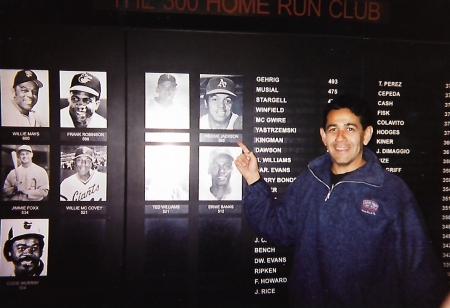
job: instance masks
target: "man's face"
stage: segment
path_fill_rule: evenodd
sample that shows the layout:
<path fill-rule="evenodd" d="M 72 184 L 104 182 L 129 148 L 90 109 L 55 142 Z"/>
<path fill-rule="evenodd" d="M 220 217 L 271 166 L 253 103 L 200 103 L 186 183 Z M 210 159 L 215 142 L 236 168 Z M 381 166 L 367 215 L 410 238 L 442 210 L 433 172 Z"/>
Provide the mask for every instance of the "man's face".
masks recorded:
<path fill-rule="evenodd" d="M 232 101 L 232 97 L 227 94 L 217 93 L 219 94 L 214 94 L 209 97 L 207 103 L 207 107 L 209 111 L 210 118 L 217 123 L 228 123 L 231 117 Z"/>
<path fill-rule="evenodd" d="M 42 255 L 42 244 L 39 238 L 31 236 L 29 237 L 17 240 L 12 244 L 11 256 L 13 264 L 15 265 L 15 269 L 16 275 L 32 275 L 36 271 L 39 264 L 40 259 Z"/>
<path fill-rule="evenodd" d="M 230 180 L 232 169 L 232 164 L 233 160 L 228 156 L 230 155 L 222 154 L 216 157 L 213 161 L 210 167 L 209 172 L 211 174 L 212 182 L 212 186 L 218 187 L 221 186 L 228 186 Z"/>
<path fill-rule="evenodd" d="M 19 158 L 22 164 L 26 164 L 32 162 L 33 153 L 29 151 L 25 150 L 20 150 L 18 154 L 19 154 Z"/>
<path fill-rule="evenodd" d="M 83 178 L 89 177 L 93 162 L 92 161 L 90 157 L 82 156 L 75 159 L 75 165 L 74 163 L 75 170 L 80 178 L 85 179 Z"/>
<path fill-rule="evenodd" d="M 173 82 L 169 81 L 165 81 L 163 82 L 158 84 L 156 91 L 157 91 L 159 98 L 159 100 L 164 101 L 172 101 L 173 98 L 176 92 L 176 86 Z"/>
<path fill-rule="evenodd" d="M 14 100 L 15 104 L 19 107 L 22 114 L 27 114 L 36 104 L 38 99 L 39 89 L 37 85 L 32 81 L 28 81 L 23 83 L 19 84 L 14 87 Z"/>
<path fill-rule="evenodd" d="M 71 91 L 69 101 L 69 112 L 73 120 L 76 127 L 86 127 L 88 121 L 92 116 L 98 108 L 100 104 L 100 100 L 95 96 L 89 93 L 81 91 Z"/>
<path fill-rule="evenodd" d="M 349 172 L 361 167 L 364 163 L 362 156 L 363 154 L 363 146 L 369 142 L 373 132 L 373 128 L 370 126 L 363 130 L 359 117 L 353 114 L 350 110 L 345 108 L 346 109 L 334 110 L 330 111 L 327 117 L 326 129 L 320 128 L 321 139 L 332 157 L 332 169 L 333 173 L 337 174 Z"/>

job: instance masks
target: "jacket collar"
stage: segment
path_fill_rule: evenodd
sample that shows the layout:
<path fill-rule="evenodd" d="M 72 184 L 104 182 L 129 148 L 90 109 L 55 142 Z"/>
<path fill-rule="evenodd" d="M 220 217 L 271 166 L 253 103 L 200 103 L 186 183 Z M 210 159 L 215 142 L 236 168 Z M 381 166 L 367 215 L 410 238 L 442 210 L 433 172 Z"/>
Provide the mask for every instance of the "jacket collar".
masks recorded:
<path fill-rule="evenodd" d="M 366 162 L 364 165 L 344 177 L 341 182 L 351 181 L 352 182 L 360 182 L 375 186 L 381 186 L 384 178 L 383 169 L 378 160 L 378 158 L 369 148 L 365 147 L 363 149 L 363 157 Z M 332 162 L 330 154 L 327 153 L 310 162 L 311 163 L 307 166 L 312 174 L 327 185 L 331 185 L 331 166 Z"/>

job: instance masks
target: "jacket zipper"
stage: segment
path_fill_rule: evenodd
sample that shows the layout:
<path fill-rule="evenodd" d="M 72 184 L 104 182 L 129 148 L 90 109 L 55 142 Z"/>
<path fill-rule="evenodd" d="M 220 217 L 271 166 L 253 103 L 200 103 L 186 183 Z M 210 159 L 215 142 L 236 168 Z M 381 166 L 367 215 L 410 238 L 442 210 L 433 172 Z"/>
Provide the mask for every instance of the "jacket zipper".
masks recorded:
<path fill-rule="evenodd" d="M 329 191 L 324 201 L 327 201 L 329 199 L 333 189 L 334 189 L 335 185 L 333 184 L 329 190 Z"/>
<path fill-rule="evenodd" d="M 330 189 L 329 187 L 329 192 L 328 192 L 326 197 L 324 201 L 330 200 L 329 199 L 334 188 L 338 185 L 342 183 L 358 183 L 367 185 L 375 187 L 379 187 L 379 185 L 375 185 L 367 183 L 367 182 L 349 181 L 343 181 L 332 185 Z M 321 181 L 323 183 L 328 187 L 325 183 Z"/>
<path fill-rule="evenodd" d="M 342 181 L 344 182 L 339 182 L 335 184 L 332 184 L 331 188 L 329 188 L 329 192 L 328 192 L 326 197 L 324 201 L 330 200 L 329 199 L 334 188 L 338 185 L 347 181 Z M 329 186 L 325 184 L 327 187 Z"/>
<path fill-rule="evenodd" d="M 320 182 L 326 186 L 329 190 L 324 200 L 325 201 L 329 200 L 329 199 L 334 188 L 336 186 L 342 183 L 358 183 L 367 185 L 375 187 L 382 187 L 379 185 L 377 185 L 365 182 L 359 181 L 345 181 L 339 182 L 335 184 L 331 184 L 333 185 L 330 187 L 317 176 L 316 175 L 311 169 L 308 165 L 308 168 L 312 175 Z"/>

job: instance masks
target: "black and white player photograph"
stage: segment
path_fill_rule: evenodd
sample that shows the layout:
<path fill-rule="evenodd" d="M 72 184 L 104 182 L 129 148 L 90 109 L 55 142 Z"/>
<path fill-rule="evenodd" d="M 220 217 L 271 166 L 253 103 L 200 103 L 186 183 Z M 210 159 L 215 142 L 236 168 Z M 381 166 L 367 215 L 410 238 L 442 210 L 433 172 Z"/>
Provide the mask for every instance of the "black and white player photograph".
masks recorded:
<path fill-rule="evenodd" d="M 99 145 L 82 145 L 78 146 L 70 145 L 61 146 L 61 166 L 60 201 L 107 201 L 107 147 Z"/>
<path fill-rule="evenodd" d="M 60 126 L 63 128 L 107 128 L 107 76 L 106 72 L 76 71 L 60 71 Z"/>
<path fill-rule="evenodd" d="M 206 129 L 241 130 L 243 123 L 243 76 L 239 75 L 218 75 L 200 74 L 200 112 L 199 129 Z"/>
<path fill-rule="evenodd" d="M 145 73 L 145 128 L 158 129 L 189 129 L 190 115 L 189 74 L 173 73 Z"/>
<path fill-rule="evenodd" d="M 2 145 L 2 170 L 1 174 L 3 187 L 2 192 L 2 201 L 47 201 L 50 188 L 49 183 L 50 150 L 48 145 L 37 145 L 20 144 L 16 145 Z"/>
<path fill-rule="evenodd" d="M 47 259 L 48 253 L 49 223 L 49 219 L 34 219 L 25 218 L 21 219 L 1 219 L 1 240 L 2 254 L 0 260 L 0 276 L 5 277 L 15 277 L 23 279 L 40 276 L 47 276 Z"/>
<path fill-rule="evenodd" d="M 49 127 L 49 91 L 48 70 L 24 69 L 2 69 L 0 72 L 1 94 L 1 125 L 4 127 Z"/>
<path fill-rule="evenodd" d="M 241 152 L 239 148 L 233 147 L 221 147 L 201 146 L 199 149 L 199 200 L 242 200 L 242 180 L 234 164 L 234 160 Z"/>
<path fill-rule="evenodd" d="M 189 200 L 189 169 L 190 161 L 189 146 L 173 145 L 149 145 L 145 147 L 145 200 L 149 201 L 158 200 L 165 201 L 176 200 Z"/>

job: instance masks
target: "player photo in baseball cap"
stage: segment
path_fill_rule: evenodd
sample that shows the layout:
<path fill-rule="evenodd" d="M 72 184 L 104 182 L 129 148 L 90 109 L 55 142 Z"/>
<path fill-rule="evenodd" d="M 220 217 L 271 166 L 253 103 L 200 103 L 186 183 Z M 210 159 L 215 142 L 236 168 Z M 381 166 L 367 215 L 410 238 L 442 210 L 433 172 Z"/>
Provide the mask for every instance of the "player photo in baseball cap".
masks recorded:
<path fill-rule="evenodd" d="M 49 145 L 2 145 L 2 152 L 8 154 L 11 160 L 3 160 L 5 174 L 2 174 L 5 178 L 2 191 L 3 201 L 47 201 L 49 190 L 48 159 Z"/>
<path fill-rule="evenodd" d="M 199 200 L 242 200 L 242 179 L 239 175 L 234 164 L 234 157 L 237 157 L 241 153 L 240 149 L 236 149 L 232 147 L 213 147 L 203 146 L 199 148 Z"/>
<path fill-rule="evenodd" d="M 168 129 L 188 129 L 190 117 L 189 98 L 189 74 L 161 73 L 145 73 L 145 89 L 146 93 L 145 100 L 145 128 Z"/>
<path fill-rule="evenodd" d="M 28 69 L 20 70 L 1 70 L 1 88 L 0 90 L 2 102 L 1 110 L 2 126 L 29 127 L 48 127 L 49 119 L 48 88 L 44 87 L 44 82 L 40 80 L 47 81 L 48 71 L 37 70 L 35 71 Z"/>
<path fill-rule="evenodd" d="M 61 175 L 62 181 L 60 185 L 60 201 L 106 201 L 107 191 L 107 181 L 106 166 L 106 146 L 95 146 L 100 153 L 96 152 L 92 146 L 80 146 L 75 149 L 71 146 L 61 148 Z"/>
<path fill-rule="evenodd" d="M 67 89 L 63 89 L 67 84 L 67 78 L 70 77 L 70 82 L 68 86 L 69 96 L 63 100 L 65 107 L 60 110 L 60 115 L 61 127 L 88 128 L 107 128 L 107 119 L 103 116 L 106 112 L 105 105 L 100 98 L 105 97 L 102 83 L 106 81 L 106 73 L 98 72 L 83 72 L 74 74 L 71 72 L 60 72 L 61 100 L 66 94 Z M 103 81 L 99 78 L 101 77 Z"/>
<path fill-rule="evenodd" d="M 0 267 L 0 276 L 30 277 L 35 276 L 45 276 L 46 272 L 45 265 L 47 257 L 45 241 L 48 237 L 48 219 L 6 219 L 1 222 L 1 226 L 3 249 L 3 258 Z"/>
<path fill-rule="evenodd" d="M 215 76 L 208 79 L 201 78 L 201 82 L 207 81 L 200 112 L 201 116 L 199 125 L 200 129 L 225 129 L 229 130 L 238 129 L 242 129 L 242 116 L 236 113 L 236 104 L 241 107 L 241 102 L 242 96 L 238 96 L 236 92 L 236 84 L 231 78 L 223 76 L 217 77 Z M 201 115 L 204 110 L 205 114 Z"/>

